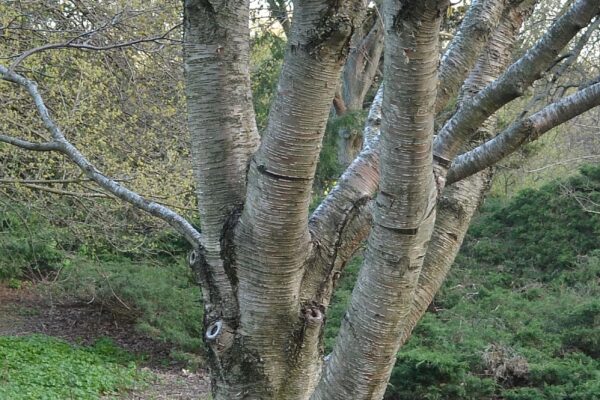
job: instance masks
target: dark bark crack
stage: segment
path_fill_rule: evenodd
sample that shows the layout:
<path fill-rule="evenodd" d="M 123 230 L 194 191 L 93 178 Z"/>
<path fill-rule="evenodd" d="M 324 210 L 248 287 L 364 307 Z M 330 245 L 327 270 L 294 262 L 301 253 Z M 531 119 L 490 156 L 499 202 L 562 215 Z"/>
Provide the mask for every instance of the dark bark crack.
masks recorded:
<path fill-rule="evenodd" d="M 235 231 L 235 230 L 244 206 L 243 204 L 239 204 L 234 207 L 225 221 L 220 239 L 221 255 L 224 270 L 232 286 L 234 296 L 235 296 L 237 302 L 237 293 L 238 281 L 236 263 Z"/>
<path fill-rule="evenodd" d="M 327 289 L 329 281 L 332 280 L 332 287 L 334 288 L 340 273 L 344 268 L 346 264 L 346 260 L 336 270 L 336 265 L 340 248 L 345 244 L 345 230 L 349 222 L 362 212 L 363 208 L 373 199 L 369 196 L 363 196 L 352 203 L 344 217 L 338 226 L 336 241 L 330 253 L 331 258 L 328 263 L 329 267 L 324 279 L 319 288 L 316 295 L 317 301 L 322 302 L 323 296 L 327 293 Z"/>
<path fill-rule="evenodd" d="M 299 182 L 297 181 L 304 182 L 311 181 L 311 178 L 297 177 L 283 175 L 279 174 L 269 171 L 265 165 L 263 165 L 257 164 L 257 171 L 258 171 L 262 174 L 273 178 L 279 180 L 283 180 L 292 181 Z"/>

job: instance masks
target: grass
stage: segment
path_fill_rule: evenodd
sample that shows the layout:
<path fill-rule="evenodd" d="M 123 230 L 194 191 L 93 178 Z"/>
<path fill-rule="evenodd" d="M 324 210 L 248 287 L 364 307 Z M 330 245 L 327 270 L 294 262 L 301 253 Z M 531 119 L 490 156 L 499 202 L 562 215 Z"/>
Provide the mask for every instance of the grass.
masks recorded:
<path fill-rule="evenodd" d="M 32 335 L 23 337 L 0 337 L 0 399 L 13 400 L 34 400 L 97 399 L 101 396 L 109 396 L 144 385 L 148 375 L 137 370 L 135 357 L 117 347 L 114 343 L 107 339 L 101 339 L 92 346 L 88 347 L 75 346 L 58 339 L 40 335 Z"/>

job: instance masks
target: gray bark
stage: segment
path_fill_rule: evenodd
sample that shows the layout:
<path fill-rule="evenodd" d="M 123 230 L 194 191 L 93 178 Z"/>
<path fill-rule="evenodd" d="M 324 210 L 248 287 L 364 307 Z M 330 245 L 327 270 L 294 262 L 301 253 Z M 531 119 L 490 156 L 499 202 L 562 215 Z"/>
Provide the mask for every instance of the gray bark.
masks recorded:
<path fill-rule="evenodd" d="M 482 0 L 475 0 L 469 8 L 459 29 L 457 34 L 451 42 L 446 51 L 442 60 L 439 73 L 440 77 L 440 84 L 437 92 L 436 113 L 441 112 L 456 95 L 465 78 L 469 75 L 473 64 L 486 44 L 490 35 L 496 28 L 507 2 L 503 0 L 492 1 Z"/>
<path fill-rule="evenodd" d="M 371 220 L 369 202 L 374 197 L 379 185 L 379 149 L 381 144 L 378 138 L 382 119 L 381 108 L 383 97 L 383 84 L 379 89 L 371 106 L 363 134 L 363 145 L 365 149 L 348 168 L 337 184 L 311 217 L 311 229 L 317 244 L 314 258 L 321 261 L 314 267 L 307 270 L 307 286 L 318 287 L 321 278 L 325 289 L 331 290 L 337 277 L 353 253 L 367 236 L 369 229 L 364 228 L 365 223 Z M 439 70 L 452 70 L 451 65 L 462 65 L 472 70 L 480 56 L 474 52 L 462 53 L 460 44 L 450 44 Z M 510 57 L 510 51 L 490 47 L 486 51 L 486 57 L 492 60 L 502 57 Z M 459 80 L 441 81 L 439 87 L 446 87 L 451 93 L 457 93 L 465 78 Z M 476 12 L 468 12 L 466 21 L 472 20 L 481 21 L 485 18 L 482 14 L 487 8 L 479 7 Z M 442 110 L 446 97 L 436 97 L 436 108 Z M 511 24 L 519 26 L 521 21 L 517 17 Z M 462 57 L 460 62 L 451 61 L 455 57 Z M 475 22 L 465 22 L 463 26 L 470 26 Z M 347 235 L 353 240 L 340 240 Z M 462 35 L 458 34 L 453 40 L 458 41 Z M 472 74 L 472 79 L 481 74 Z M 462 47 L 468 42 L 462 41 Z M 455 70 L 458 75 L 461 70 Z M 487 18 L 493 17 L 488 13 Z M 356 204 L 360 209 L 359 213 Z"/>
<path fill-rule="evenodd" d="M 218 358 L 228 366 L 225 376 L 238 373 L 234 379 L 222 382 L 215 393 L 215 398 L 303 399 L 309 396 L 320 372 L 319 342 L 323 324 L 322 306 L 300 302 L 300 286 L 312 244 L 308 226 L 308 210 L 316 165 L 326 123 L 341 67 L 348 53 L 351 34 L 362 22 L 367 4 L 361 0 L 338 2 L 300 1 L 294 2 L 294 21 L 276 95 L 260 147 L 250 161 L 247 172 L 248 182 L 244 207 L 233 232 L 235 258 L 232 262 L 240 317 L 233 329 L 236 335 L 231 343 L 219 350 Z"/>
<path fill-rule="evenodd" d="M 254 118 L 251 96 L 249 69 L 249 6 L 247 0 L 224 1 L 218 0 L 186 0 L 184 6 L 184 67 L 188 108 L 188 124 L 191 136 L 192 164 L 194 171 L 203 239 L 202 265 L 198 267 L 199 276 L 207 290 L 203 291 L 205 303 L 205 322 L 209 326 L 215 318 L 224 317 L 228 325 L 235 324 L 237 317 L 237 308 L 233 285 L 227 274 L 228 262 L 223 255 L 222 239 L 224 227 L 230 217 L 244 202 L 246 184 L 245 171 L 250 155 L 257 149 L 259 139 Z"/>
<path fill-rule="evenodd" d="M 432 238 L 427 252 L 417 288 L 415 292 L 413 306 L 400 334 L 400 342 L 404 344 L 440 289 L 457 255 L 473 216 L 486 193 L 493 175 L 492 170 L 488 169 L 445 188 L 439 200 L 437 208 L 438 213 Z M 476 94 L 497 78 L 511 61 L 512 52 L 517 34 L 525 19 L 532 11 L 534 3 L 524 3 L 520 5 L 513 3 L 504 10 L 501 20 L 468 78 L 461 89 L 459 99 L 465 99 Z M 475 146 L 479 140 L 492 137 L 495 131 L 497 117 L 493 114 L 478 130 L 475 140 L 468 144 L 467 148 Z"/>
<path fill-rule="evenodd" d="M 331 356 L 324 368 L 322 377 L 312 399 L 379 399 L 383 396 L 399 344 L 398 335 L 405 317 L 410 311 L 414 292 L 435 219 L 435 203 L 436 191 L 432 169 L 431 147 L 438 60 L 438 35 L 441 17 L 448 3 L 441 1 L 426 1 L 422 7 L 414 3 L 402 4 L 397 1 L 385 1 L 384 6 L 385 24 L 387 28 L 385 43 L 383 113 L 381 145 L 381 173 L 380 190 L 374 205 L 372 227 L 363 264 Z"/>

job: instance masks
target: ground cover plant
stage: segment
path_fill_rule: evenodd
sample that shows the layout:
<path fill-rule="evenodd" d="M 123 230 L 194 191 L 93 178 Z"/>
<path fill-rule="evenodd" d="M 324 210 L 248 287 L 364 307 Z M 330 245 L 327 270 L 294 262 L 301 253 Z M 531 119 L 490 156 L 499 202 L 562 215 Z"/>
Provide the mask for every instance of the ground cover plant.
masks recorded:
<path fill-rule="evenodd" d="M 63 400 L 67 399 L 92 400 L 104 395 L 108 396 L 144 385 L 148 375 L 139 371 L 136 366 L 136 358 L 120 349 L 107 339 L 97 341 L 94 345 L 87 347 L 76 346 L 54 338 L 40 335 L 19 337 L 0 337 L 0 398 L 15 400 L 45 399 L 50 400 Z"/>

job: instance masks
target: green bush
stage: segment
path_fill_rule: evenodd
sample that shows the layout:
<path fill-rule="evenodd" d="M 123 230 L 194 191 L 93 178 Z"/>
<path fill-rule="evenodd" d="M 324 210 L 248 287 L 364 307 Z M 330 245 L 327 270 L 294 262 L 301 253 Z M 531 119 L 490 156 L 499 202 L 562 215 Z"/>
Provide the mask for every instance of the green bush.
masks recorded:
<path fill-rule="evenodd" d="M 557 271 L 575 266 L 580 256 L 588 254 L 597 249 L 600 236 L 600 214 L 589 212 L 594 204 L 600 204 L 600 167 L 582 167 L 580 174 L 564 181 L 558 181 L 548 184 L 537 190 L 528 189 L 521 192 L 505 205 L 501 199 L 491 199 L 487 201 L 481 215 L 471 227 L 461 255 L 477 263 L 479 267 L 496 267 L 502 264 L 508 268 L 513 275 L 532 278 L 527 274 L 536 271 Z M 544 278 L 551 278 L 552 274 L 545 274 Z"/>
<path fill-rule="evenodd" d="M 41 215 L 34 213 L 23 207 L 3 207 L 4 203 L 0 203 L 0 255 L 0 279 L 20 278 L 26 275 L 32 277 L 46 274 L 58 270 L 63 254 L 60 247 L 61 242 L 73 241 L 72 237 L 67 230 L 52 226 L 48 220 L 44 219 Z"/>
<path fill-rule="evenodd" d="M 60 280 L 51 288 L 60 296 L 94 303 L 118 313 L 126 314 L 136 319 L 138 329 L 153 338 L 169 342 L 186 351 L 197 351 L 201 348 L 202 310 L 200 289 L 194 282 L 191 271 L 184 262 L 162 265 L 134 262 L 124 258 L 119 261 L 99 262 L 78 259 L 63 268 Z"/>
<path fill-rule="evenodd" d="M 153 338 L 171 343 L 183 351 L 197 351 L 201 346 L 202 307 L 200 290 L 194 282 L 191 271 L 185 264 L 185 255 L 188 246 L 183 238 L 170 231 L 145 236 L 145 246 L 118 253 L 114 247 L 104 240 L 88 243 L 83 242 L 64 226 L 48 219 L 34 209 L 17 206 L 7 207 L 4 202 L 0 202 L 0 279 L 6 281 L 10 287 L 19 288 L 22 278 L 41 279 L 51 274 L 55 277 L 42 286 L 51 290 L 55 299 L 83 301 L 106 308 L 115 313 L 122 313 L 136 319 L 138 329 Z M 64 203 L 56 208 L 66 207 Z"/>
<path fill-rule="evenodd" d="M 562 335 L 562 342 L 564 347 L 582 352 L 593 358 L 600 358 L 600 300 L 594 298 L 592 301 L 583 304 L 577 307 L 567 315 L 565 323 L 571 328 Z"/>
<path fill-rule="evenodd" d="M 253 97 L 253 101 L 258 129 L 262 131 L 266 128 L 270 106 L 272 101 L 284 56 L 286 45 L 286 39 L 269 31 L 266 31 L 254 37 L 251 44 L 251 77 Z"/>

